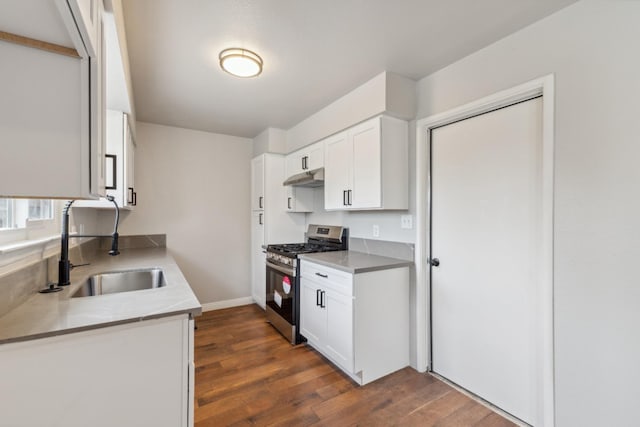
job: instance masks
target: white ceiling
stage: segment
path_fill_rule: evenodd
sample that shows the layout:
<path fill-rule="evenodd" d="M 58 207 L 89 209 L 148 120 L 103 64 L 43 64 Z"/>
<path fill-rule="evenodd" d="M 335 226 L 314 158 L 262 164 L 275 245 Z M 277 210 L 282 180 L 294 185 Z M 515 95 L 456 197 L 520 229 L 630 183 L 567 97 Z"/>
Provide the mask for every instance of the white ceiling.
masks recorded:
<path fill-rule="evenodd" d="M 252 138 L 268 127 L 287 129 L 383 71 L 391 71 L 417 80 L 576 1 L 573 0 L 293 0 L 123 0 L 137 119 L 142 121 Z M 264 71 L 257 79 L 241 79 L 228 75 L 219 68 L 217 54 L 227 47 L 243 47 L 259 53 L 264 61 Z"/>

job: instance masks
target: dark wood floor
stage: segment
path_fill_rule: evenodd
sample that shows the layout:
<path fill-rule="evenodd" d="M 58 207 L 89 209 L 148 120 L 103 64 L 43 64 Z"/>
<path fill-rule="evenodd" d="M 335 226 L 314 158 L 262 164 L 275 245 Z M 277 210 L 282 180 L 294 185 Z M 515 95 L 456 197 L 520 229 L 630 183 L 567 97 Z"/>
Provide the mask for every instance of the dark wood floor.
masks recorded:
<path fill-rule="evenodd" d="M 263 311 L 254 305 L 203 313 L 196 321 L 198 328 L 195 334 L 195 426 L 242 426 L 257 425 L 302 426 L 316 425 L 329 426 L 434 426 L 467 426 L 490 427 L 513 426 L 514 424 L 428 374 L 420 374 L 409 367 L 362 387 L 358 386 L 314 350 L 304 345 L 292 346 L 265 321 Z"/>

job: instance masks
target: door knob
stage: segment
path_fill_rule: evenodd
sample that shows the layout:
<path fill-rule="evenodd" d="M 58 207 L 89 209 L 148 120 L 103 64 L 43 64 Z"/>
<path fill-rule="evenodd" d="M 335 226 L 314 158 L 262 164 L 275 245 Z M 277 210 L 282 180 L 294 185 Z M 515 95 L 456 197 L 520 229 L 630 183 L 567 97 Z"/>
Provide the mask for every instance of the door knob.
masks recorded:
<path fill-rule="evenodd" d="M 440 264 L 440 262 L 438 258 L 431 258 L 433 259 L 429 259 L 429 261 L 428 261 L 431 266 L 438 267 Z"/>

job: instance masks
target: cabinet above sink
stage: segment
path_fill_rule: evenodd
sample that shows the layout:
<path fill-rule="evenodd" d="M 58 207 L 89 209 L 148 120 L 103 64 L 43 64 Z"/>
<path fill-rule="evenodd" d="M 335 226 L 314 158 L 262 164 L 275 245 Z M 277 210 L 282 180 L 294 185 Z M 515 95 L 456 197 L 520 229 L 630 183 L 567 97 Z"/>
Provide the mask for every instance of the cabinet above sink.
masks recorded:
<path fill-rule="evenodd" d="M 104 36 L 102 1 L 96 0 L 39 1 L 27 0 L 7 0 L 0 3 L 0 28 L 7 32 L 0 35 L 0 55 L 3 65 L 0 71 L 0 118 L 1 140 L 7 143 L 7 149 L 3 151 L 3 166 L 0 170 L 0 197 L 65 198 L 95 198 L 104 194 Z M 32 15 L 34 10 L 40 11 L 33 21 L 23 18 Z"/>

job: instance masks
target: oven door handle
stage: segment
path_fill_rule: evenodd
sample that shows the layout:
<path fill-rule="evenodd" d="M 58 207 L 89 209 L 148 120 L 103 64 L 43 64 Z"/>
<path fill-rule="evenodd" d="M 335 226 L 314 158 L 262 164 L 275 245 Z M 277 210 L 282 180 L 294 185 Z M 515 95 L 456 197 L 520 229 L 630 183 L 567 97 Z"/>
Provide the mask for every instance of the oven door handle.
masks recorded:
<path fill-rule="evenodd" d="M 286 274 L 292 277 L 295 277 L 295 270 L 280 266 L 272 263 L 268 261 L 264 262 L 266 263 L 267 268 L 272 268 L 284 274 Z"/>

